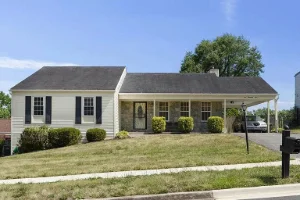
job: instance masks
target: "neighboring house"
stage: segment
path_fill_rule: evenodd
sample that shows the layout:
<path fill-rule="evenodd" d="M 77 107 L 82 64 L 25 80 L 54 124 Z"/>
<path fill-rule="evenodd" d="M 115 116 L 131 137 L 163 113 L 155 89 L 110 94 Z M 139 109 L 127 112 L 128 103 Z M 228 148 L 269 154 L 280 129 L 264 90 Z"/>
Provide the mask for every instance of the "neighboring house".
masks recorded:
<path fill-rule="evenodd" d="M 11 133 L 11 120 L 9 119 L 0 119 L 0 137 L 4 137 L 4 135 L 10 135 Z"/>
<path fill-rule="evenodd" d="M 239 108 L 242 103 L 252 106 L 275 99 L 278 95 L 274 89 L 260 77 L 219 77 L 219 72 L 216 68 L 205 74 L 188 73 L 184 74 L 174 73 L 127 73 L 125 67 L 43 67 L 11 89 L 12 101 L 12 149 L 15 146 L 24 128 L 31 126 L 48 125 L 52 127 L 74 127 L 80 129 L 84 137 L 87 129 L 95 127 L 104 128 L 109 136 L 114 136 L 119 130 L 136 131 L 151 131 L 151 120 L 153 116 L 165 116 L 168 130 L 173 130 L 177 120 L 181 116 L 190 116 L 194 118 L 194 132 L 206 131 L 206 123 L 208 118 L 213 115 L 226 117 L 226 108 L 235 107 Z"/>
<path fill-rule="evenodd" d="M 295 74 L 295 105 L 297 113 L 297 120 L 299 125 L 300 123 L 300 72 L 299 72 Z"/>

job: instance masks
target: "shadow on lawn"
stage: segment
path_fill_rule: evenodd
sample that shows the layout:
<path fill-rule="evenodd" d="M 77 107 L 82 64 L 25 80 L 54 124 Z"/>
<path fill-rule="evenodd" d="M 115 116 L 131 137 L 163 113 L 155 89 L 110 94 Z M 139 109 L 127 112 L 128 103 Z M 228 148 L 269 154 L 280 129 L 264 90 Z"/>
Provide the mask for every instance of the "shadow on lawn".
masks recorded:
<path fill-rule="evenodd" d="M 260 181 L 264 181 L 262 182 L 269 185 L 274 184 L 275 184 L 279 181 L 275 178 L 277 177 L 271 176 L 255 176 L 252 178 L 256 178 L 262 180 Z"/>

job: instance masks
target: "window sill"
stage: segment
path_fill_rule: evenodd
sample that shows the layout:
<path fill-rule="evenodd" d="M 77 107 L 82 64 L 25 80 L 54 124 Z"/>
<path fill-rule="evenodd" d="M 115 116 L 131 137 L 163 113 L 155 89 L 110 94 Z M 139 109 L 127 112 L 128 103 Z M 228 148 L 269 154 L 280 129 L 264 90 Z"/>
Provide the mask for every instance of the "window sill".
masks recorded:
<path fill-rule="evenodd" d="M 84 125 L 97 124 L 94 122 L 83 122 L 80 124 Z"/>

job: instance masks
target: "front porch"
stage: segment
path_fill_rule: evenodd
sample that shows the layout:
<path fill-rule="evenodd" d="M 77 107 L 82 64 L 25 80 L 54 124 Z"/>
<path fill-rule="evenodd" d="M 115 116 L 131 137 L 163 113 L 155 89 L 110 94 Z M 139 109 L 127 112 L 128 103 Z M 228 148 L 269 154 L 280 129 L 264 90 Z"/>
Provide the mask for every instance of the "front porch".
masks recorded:
<path fill-rule="evenodd" d="M 148 101 L 144 102 L 138 101 L 121 101 L 121 130 L 126 130 L 131 132 L 135 131 L 139 131 L 152 132 L 152 117 L 157 116 L 165 116 L 167 121 L 166 132 L 176 132 L 177 125 L 176 124 L 180 116 L 189 116 L 193 117 L 194 121 L 194 132 L 206 132 L 206 120 L 202 119 L 203 117 L 216 116 L 222 116 L 222 102 L 208 102 L 207 111 L 201 112 L 202 105 L 202 101 Z M 139 108 L 143 108 L 143 116 L 141 117 L 137 114 Z M 145 106 L 142 104 L 146 104 Z M 188 105 L 186 108 L 186 104 Z M 185 108 L 183 112 L 183 108 Z"/>
<path fill-rule="evenodd" d="M 263 103 L 268 101 L 268 107 L 269 109 L 270 100 L 274 100 L 276 114 L 275 115 L 275 127 L 278 127 L 277 106 L 277 100 L 275 95 L 254 95 L 250 96 L 238 95 L 228 95 L 223 97 L 222 95 L 180 95 L 156 94 L 154 99 L 154 95 L 144 94 L 136 95 L 127 95 L 121 95 L 119 101 L 120 130 L 125 130 L 131 132 L 152 132 L 152 117 L 157 116 L 165 116 L 167 124 L 166 128 L 166 132 L 176 132 L 177 123 L 180 116 L 191 116 L 194 120 L 194 128 L 193 132 L 207 132 L 207 119 L 211 116 L 221 116 L 224 120 L 224 132 L 227 132 L 226 128 L 226 108 L 240 108 L 241 104 L 244 103 L 249 107 Z M 268 132 L 270 131 L 269 122 L 268 124 Z"/>

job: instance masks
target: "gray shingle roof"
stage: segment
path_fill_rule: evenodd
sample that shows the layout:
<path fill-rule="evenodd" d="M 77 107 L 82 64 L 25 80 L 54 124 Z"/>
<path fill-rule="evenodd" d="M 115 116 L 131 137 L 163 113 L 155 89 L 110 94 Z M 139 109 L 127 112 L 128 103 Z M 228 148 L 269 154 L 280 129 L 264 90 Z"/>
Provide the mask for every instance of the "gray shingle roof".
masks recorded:
<path fill-rule="evenodd" d="M 254 93 L 263 94 L 277 94 L 277 92 L 267 83 L 260 77 L 218 77 L 214 74 L 204 74 L 186 73 L 182 74 L 178 73 L 128 73 L 125 78 L 124 82 L 121 88 L 120 93 L 193 93 L 216 94 L 230 94 L 245 93 L 249 94 Z"/>
<path fill-rule="evenodd" d="M 116 87 L 125 68 L 126 67 L 70 67 L 62 66 L 60 67 L 44 67 L 39 70 L 30 76 L 13 87 L 12 90 L 114 90 Z"/>

